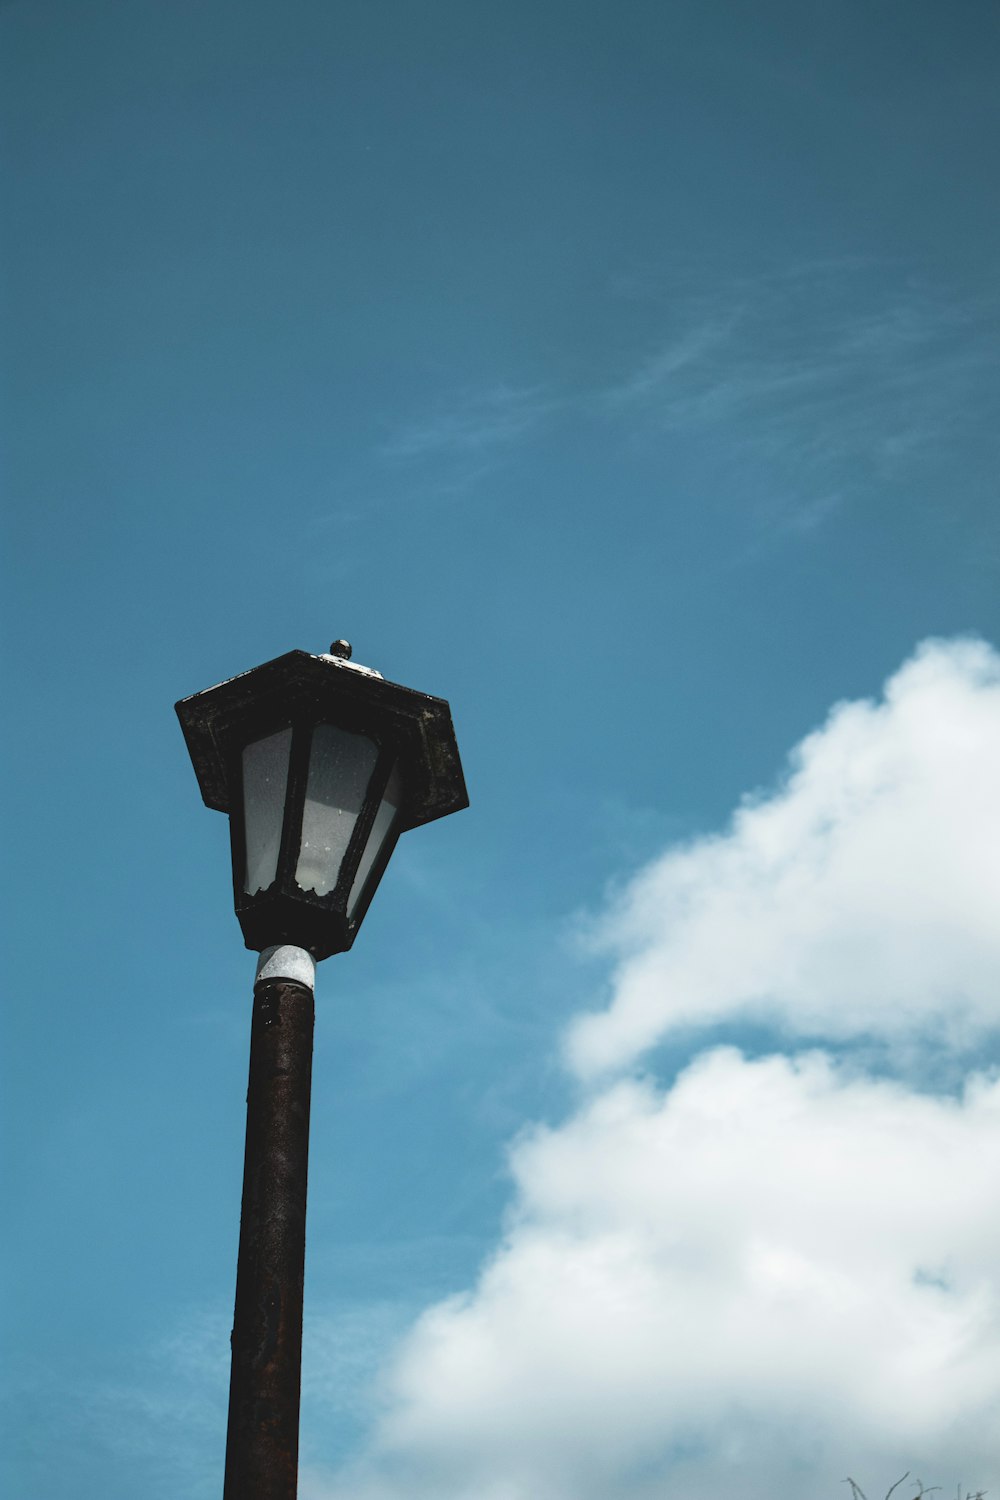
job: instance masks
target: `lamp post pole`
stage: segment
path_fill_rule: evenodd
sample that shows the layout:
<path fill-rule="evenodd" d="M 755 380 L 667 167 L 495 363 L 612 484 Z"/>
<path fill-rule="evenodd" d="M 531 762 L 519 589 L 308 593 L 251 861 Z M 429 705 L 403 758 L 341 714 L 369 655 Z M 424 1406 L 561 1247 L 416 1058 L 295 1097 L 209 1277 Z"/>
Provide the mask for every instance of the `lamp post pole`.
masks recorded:
<path fill-rule="evenodd" d="M 352 662 L 350 643 L 337 639 L 327 653 L 290 652 L 175 704 L 204 801 L 230 818 L 235 908 L 247 947 L 260 953 L 254 992 L 244 1175 L 234 1318 L 224 1500 L 296 1500 L 300 1396 L 307 1171 L 316 961 L 350 950 L 400 834 L 469 806 L 449 705 L 446 701 L 385 680 L 378 672 Z"/>
<path fill-rule="evenodd" d="M 302 948 L 283 946 L 264 950 L 257 970 L 252 1017 L 245 1158 L 234 1318 L 224 1500 L 296 1500 L 300 1396 L 307 1171 L 314 1014 L 314 960 Z"/>

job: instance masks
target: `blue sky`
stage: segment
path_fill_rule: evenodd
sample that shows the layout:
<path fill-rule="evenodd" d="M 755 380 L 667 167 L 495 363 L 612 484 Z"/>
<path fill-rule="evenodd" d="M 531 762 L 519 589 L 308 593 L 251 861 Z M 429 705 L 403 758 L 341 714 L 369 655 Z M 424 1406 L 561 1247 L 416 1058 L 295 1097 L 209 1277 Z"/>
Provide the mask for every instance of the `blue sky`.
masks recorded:
<path fill-rule="evenodd" d="M 996 886 L 998 566 L 997 288 L 1000 20 L 990 4 L 540 4 L 16 2 L 0 6 L 4 129 L 4 499 L 9 781 L 7 1119 L 9 1492 L 23 1500 L 206 1498 L 220 1490 L 252 969 L 230 906 L 226 821 L 203 808 L 173 715 L 174 700 L 287 650 L 351 638 L 358 661 L 452 702 L 472 807 L 404 839 L 353 952 L 319 969 L 307 1280 L 302 1500 L 597 1500 L 716 1494 L 738 1468 L 743 1494 L 832 1495 L 848 1471 L 873 1492 L 915 1466 L 927 1483 L 1000 1486 L 996 1223 L 971 1211 L 987 1188 L 955 1164 L 994 1161 L 989 1089 L 1000 946 L 982 903 Z M 777 1099 L 827 1165 L 817 1222 L 859 1222 L 900 1183 L 947 1196 L 951 1234 L 893 1260 L 893 1222 L 918 1238 L 940 1215 L 891 1213 L 862 1260 L 830 1230 L 830 1264 L 781 1215 L 803 1181 L 772 1118 Z M 621 1294 L 665 1349 L 680 1325 L 705 1366 L 691 1382 L 603 1324 L 579 1347 L 579 1308 Z M 797 1287 L 813 1331 L 829 1383 L 812 1386 L 779 1336 L 749 1373 L 733 1352 L 759 1341 Z M 874 1387 L 851 1386 L 842 1360 L 875 1287 L 899 1317 L 865 1353 Z M 671 1260 L 711 1265 L 720 1242 L 746 1245 L 745 1270 L 702 1300 Z M 722 1241 L 658 1239 L 637 1205 L 661 1196 Z M 776 1167 L 744 1201 L 726 1172 L 746 1138 Z M 964 1402 L 922 1410 L 886 1351 Z M 634 1202 L 573 1186 L 606 1159 L 607 1178 L 644 1184 Z M 717 1196 L 684 1198 L 682 1163 L 701 1151 Z M 703 1126 L 719 1096 L 746 1101 L 729 1135 Z M 863 1183 L 847 1160 L 868 1137 L 887 1142 Z M 562 1307 L 577 1254 L 605 1269 Z"/>

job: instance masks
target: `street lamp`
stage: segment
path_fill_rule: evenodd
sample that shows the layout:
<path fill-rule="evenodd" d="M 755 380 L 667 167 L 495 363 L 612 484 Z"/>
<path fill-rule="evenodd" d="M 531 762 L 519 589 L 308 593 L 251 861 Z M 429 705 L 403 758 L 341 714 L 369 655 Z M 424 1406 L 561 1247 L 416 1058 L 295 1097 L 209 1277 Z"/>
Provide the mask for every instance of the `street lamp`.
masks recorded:
<path fill-rule="evenodd" d="M 175 705 L 205 803 L 230 816 L 235 907 L 247 948 L 259 951 L 251 1033 L 246 1145 L 234 1322 L 224 1500 L 293 1500 L 296 1495 L 309 1111 L 316 961 L 351 948 L 400 833 L 469 805 L 449 708 L 445 701 L 390 682 L 350 660 L 351 646 L 341 639 L 325 654 L 291 652 Z"/>

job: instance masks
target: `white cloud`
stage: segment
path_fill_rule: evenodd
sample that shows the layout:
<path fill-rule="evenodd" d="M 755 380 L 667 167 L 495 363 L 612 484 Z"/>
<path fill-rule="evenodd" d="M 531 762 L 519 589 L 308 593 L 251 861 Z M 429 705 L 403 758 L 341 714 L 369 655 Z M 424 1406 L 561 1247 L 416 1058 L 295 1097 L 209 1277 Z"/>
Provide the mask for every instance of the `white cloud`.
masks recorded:
<path fill-rule="evenodd" d="M 792 753 L 787 780 L 775 793 L 746 803 L 725 834 L 670 851 L 635 878 L 600 926 L 599 943 L 617 962 L 609 1008 L 578 1020 L 568 1041 L 572 1064 L 583 1076 L 627 1064 L 672 1030 L 738 1018 L 775 1022 L 792 1034 L 843 1039 L 867 1034 L 908 1043 L 920 1032 L 947 1046 L 967 1045 L 1000 1022 L 1000 659 L 983 642 L 929 642 L 887 684 L 883 701 L 844 703 Z"/>
<path fill-rule="evenodd" d="M 1000 1415 L 1000 1217 L 995 1204 L 1000 1158 L 1000 1084 L 974 1079 L 961 1102 L 918 1096 L 897 1083 L 846 1077 L 823 1054 L 749 1062 L 730 1048 L 702 1056 L 663 1096 L 650 1083 L 618 1082 L 558 1130 L 533 1132 L 515 1150 L 516 1211 L 506 1241 L 472 1293 L 431 1308 L 404 1343 L 386 1381 L 387 1412 L 367 1461 L 328 1492 L 340 1499 L 581 1500 L 672 1495 L 708 1500 L 737 1489 L 742 1500 L 831 1496 L 846 1472 L 889 1482 L 911 1463 L 930 1477 L 994 1483 L 1000 1476 L 995 1435 Z"/>
<path fill-rule="evenodd" d="M 833 1495 L 848 1472 L 880 1496 L 907 1466 L 928 1483 L 1000 1487 L 1000 1082 L 988 1069 L 971 1073 L 959 1098 L 919 1092 L 905 1077 L 874 1078 L 822 1049 L 750 1060 L 734 1047 L 713 1047 L 695 1058 L 667 1090 L 648 1078 L 602 1081 L 676 1025 L 766 1010 L 790 1032 L 841 1040 L 872 1028 L 896 1039 L 929 1028 L 955 1042 L 993 1024 L 1000 959 L 996 918 L 1000 840 L 1000 660 L 982 643 L 927 644 L 887 686 L 884 702 L 843 705 L 796 751 L 789 780 L 774 794 L 742 809 L 727 834 L 666 854 L 632 884 L 604 924 L 603 942 L 622 957 L 609 1009 L 574 1028 L 571 1057 L 597 1083 L 567 1122 L 526 1132 L 512 1150 L 513 1201 L 504 1239 L 472 1290 L 429 1308 L 401 1343 L 382 1376 L 382 1409 L 363 1454 L 335 1476 L 304 1475 L 303 1500 L 713 1500 L 814 1500 Z"/>

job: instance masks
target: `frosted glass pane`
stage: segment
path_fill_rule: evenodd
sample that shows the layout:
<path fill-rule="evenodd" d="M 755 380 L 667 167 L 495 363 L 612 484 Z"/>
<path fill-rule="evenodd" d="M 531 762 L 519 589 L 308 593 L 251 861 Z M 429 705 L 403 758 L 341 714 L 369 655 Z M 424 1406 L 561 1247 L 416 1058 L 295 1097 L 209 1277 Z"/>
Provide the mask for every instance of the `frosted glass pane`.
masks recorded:
<path fill-rule="evenodd" d="M 357 902 L 364 888 L 365 883 L 390 832 L 400 805 L 402 794 L 402 779 L 397 765 L 391 774 L 376 816 L 349 895 L 347 911 L 348 918 L 352 916 Z"/>
<path fill-rule="evenodd" d="M 292 730 L 286 729 L 244 747 L 242 758 L 246 854 L 245 891 L 252 895 L 269 887 L 276 878 L 283 818 Z"/>
<path fill-rule="evenodd" d="M 366 737 L 323 724 L 313 730 L 300 849 L 295 878 L 301 889 L 321 895 L 328 895 L 336 886 L 341 864 L 361 809 L 378 754 L 376 745 Z"/>

